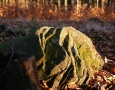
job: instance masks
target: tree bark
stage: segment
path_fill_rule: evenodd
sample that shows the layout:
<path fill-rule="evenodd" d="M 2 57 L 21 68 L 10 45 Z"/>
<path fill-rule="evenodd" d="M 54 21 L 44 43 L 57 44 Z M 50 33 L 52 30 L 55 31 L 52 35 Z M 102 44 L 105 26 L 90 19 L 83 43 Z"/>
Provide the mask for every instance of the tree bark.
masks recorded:
<path fill-rule="evenodd" d="M 74 4 L 74 0 L 71 0 L 71 5 L 73 8 Z"/>
<path fill-rule="evenodd" d="M 64 4 L 65 6 L 65 10 L 67 10 L 68 2 L 68 0 L 65 0 Z"/>
<path fill-rule="evenodd" d="M 87 0 L 87 8 L 90 8 L 90 0 Z"/>
<path fill-rule="evenodd" d="M 58 0 L 58 8 L 62 7 L 61 6 L 61 2 L 62 1 Z"/>
<path fill-rule="evenodd" d="M 15 0 L 15 18 L 18 18 L 18 0 Z"/>
<path fill-rule="evenodd" d="M 3 5 L 3 0 L 1 0 L 1 8 Z"/>
<path fill-rule="evenodd" d="M 105 5 L 105 0 L 101 0 L 101 8 L 104 9 Z"/>
<path fill-rule="evenodd" d="M 77 0 L 77 11 L 79 8 L 80 1 L 78 0 Z"/>
<path fill-rule="evenodd" d="M 96 8 L 100 7 L 99 6 L 99 0 L 97 0 L 96 4 Z"/>

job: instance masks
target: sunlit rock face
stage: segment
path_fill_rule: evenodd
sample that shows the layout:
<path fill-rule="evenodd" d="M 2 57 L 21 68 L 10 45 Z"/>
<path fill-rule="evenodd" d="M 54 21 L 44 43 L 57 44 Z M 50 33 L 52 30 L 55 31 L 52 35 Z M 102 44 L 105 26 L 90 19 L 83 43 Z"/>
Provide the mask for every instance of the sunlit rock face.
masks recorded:
<path fill-rule="evenodd" d="M 44 81 L 49 87 L 56 88 L 63 88 L 64 84 L 65 83 L 76 83 L 81 85 L 82 84 L 87 84 L 89 80 L 93 75 L 96 72 L 101 69 L 103 65 L 103 61 L 101 57 L 96 50 L 90 39 L 84 34 L 72 27 L 70 27 L 56 28 L 52 27 L 45 26 L 41 28 L 35 33 L 38 35 L 40 45 L 42 50 L 43 56 L 40 60 L 38 60 L 36 64 L 37 64 L 38 70 L 38 74 L 41 80 L 45 80 Z M 63 82 L 64 80 L 64 83 Z"/>

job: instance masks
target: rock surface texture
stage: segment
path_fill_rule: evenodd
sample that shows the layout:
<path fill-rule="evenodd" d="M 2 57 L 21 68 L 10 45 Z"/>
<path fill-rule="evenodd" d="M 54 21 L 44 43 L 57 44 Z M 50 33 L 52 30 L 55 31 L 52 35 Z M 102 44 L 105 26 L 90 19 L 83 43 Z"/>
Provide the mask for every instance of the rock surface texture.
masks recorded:
<path fill-rule="evenodd" d="M 104 63 L 101 57 L 96 50 L 90 39 L 84 34 L 74 28 L 70 26 L 70 27 L 57 28 L 45 26 L 37 30 L 36 34 L 37 34 L 39 38 L 39 42 L 42 49 L 43 57 L 39 60 L 38 60 L 36 64 L 38 68 L 38 74 L 41 80 L 45 80 L 43 81 L 50 87 L 55 89 L 56 88 L 64 88 L 61 86 L 63 86 L 68 83 L 76 83 L 81 85 L 82 84 L 87 84 L 89 80 L 93 75 L 96 72 L 101 69 Z"/>

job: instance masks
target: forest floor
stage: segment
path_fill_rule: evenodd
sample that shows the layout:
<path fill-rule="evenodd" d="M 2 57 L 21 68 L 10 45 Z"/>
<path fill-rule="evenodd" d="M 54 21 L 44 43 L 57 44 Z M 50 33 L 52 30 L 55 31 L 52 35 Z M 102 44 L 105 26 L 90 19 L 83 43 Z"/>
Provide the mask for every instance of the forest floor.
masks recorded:
<path fill-rule="evenodd" d="M 2 20 L 1 24 L 3 24 L 10 27 L 17 36 L 27 35 L 31 30 L 36 29 L 36 30 L 43 26 L 63 27 L 66 26 L 72 26 L 78 30 L 84 33 L 89 37 L 90 37 L 93 43 L 97 50 L 104 60 L 105 60 L 105 65 L 104 66 L 103 71 L 102 71 L 95 75 L 95 79 L 91 80 L 91 83 L 89 85 L 90 89 L 94 90 L 94 88 L 101 88 L 100 90 L 102 90 L 102 88 L 106 88 L 109 89 L 114 90 L 115 88 L 115 22 L 108 22 L 102 21 L 96 18 L 92 18 L 92 19 L 81 21 L 75 22 L 77 21 L 38 21 L 34 20 L 30 21 L 25 20 Z M 0 44 L 1 44 L 8 40 L 13 39 L 11 38 L 15 36 L 10 33 L 6 32 L 1 32 L 0 35 Z M 71 86 L 68 88 L 72 88 L 76 90 L 78 90 L 78 89 L 75 89 L 77 87 L 69 85 Z M 102 81 L 98 79 L 97 76 L 102 77 L 100 78 L 104 80 Z M 110 80 L 110 79 L 112 75 L 112 80 Z M 106 73 L 107 75 L 103 74 Z M 77 86 L 78 87 L 80 88 L 80 86 Z M 108 63 L 106 63 L 106 62 L 110 62 Z M 79 90 L 81 90 L 83 89 L 80 89 Z M 97 90 L 99 89 L 95 89 Z"/>

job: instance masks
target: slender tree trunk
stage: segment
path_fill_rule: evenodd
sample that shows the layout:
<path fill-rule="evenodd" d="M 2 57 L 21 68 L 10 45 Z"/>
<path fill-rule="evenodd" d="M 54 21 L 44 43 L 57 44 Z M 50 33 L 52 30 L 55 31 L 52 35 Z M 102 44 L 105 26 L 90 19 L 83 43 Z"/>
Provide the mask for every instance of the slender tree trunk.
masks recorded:
<path fill-rule="evenodd" d="M 90 8 L 90 0 L 87 0 L 87 8 Z"/>
<path fill-rule="evenodd" d="M 84 0 L 81 0 L 81 4 L 83 7 L 84 1 Z"/>
<path fill-rule="evenodd" d="M 3 5 L 3 0 L 1 0 L 1 8 Z"/>
<path fill-rule="evenodd" d="M 96 8 L 100 7 L 99 6 L 99 0 L 97 0 L 96 4 Z"/>
<path fill-rule="evenodd" d="M 8 0 L 8 5 L 10 2 L 10 0 Z"/>
<path fill-rule="evenodd" d="M 71 6 L 73 7 L 74 6 L 74 2 L 76 1 L 72 0 L 71 1 Z"/>
<path fill-rule="evenodd" d="M 105 6 L 105 0 L 101 0 L 101 6 L 103 10 Z"/>
<path fill-rule="evenodd" d="M 18 0 L 15 0 L 15 16 L 17 19 L 18 15 Z"/>
<path fill-rule="evenodd" d="M 61 2 L 62 1 L 58 0 L 58 8 L 62 7 L 61 6 Z"/>
<path fill-rule="evenodd" d="M 6 4 L 6 0 L 4 0 L 4 7 Z"/>
<path fill-rule="evenodd" d="M 64 4 L 65 6 L 65 10 L 67 10 L 68 2 L 68 0 L 65 0 Z"/>
<path fill-rule="evenodd" d="M 109 6 L 111 1 L 109 0 L 108 0 L 107 4 L 107 8 Z"/>
<path fill-rule="evenodd" d="M 80 1 L 78 0 L 77 0 L 77 11 L 79 8 Z"/>
<path fill-rule="evenodd" d="M 42 0 L 38 0 L 38 6 L 42 6 L 42 2 L 43 4 Z"/>
<path fill-rule="evenodd" d="M 26 13 L 29 13 L 25 10 L 27 10 L 27 0 L 24 0 L 24 2 L 25 6 L 24 4 L 25 8 L 24 6 L 25 11 L 23 11 L 27 14 L 25 15 L 29 15 Z"/>

